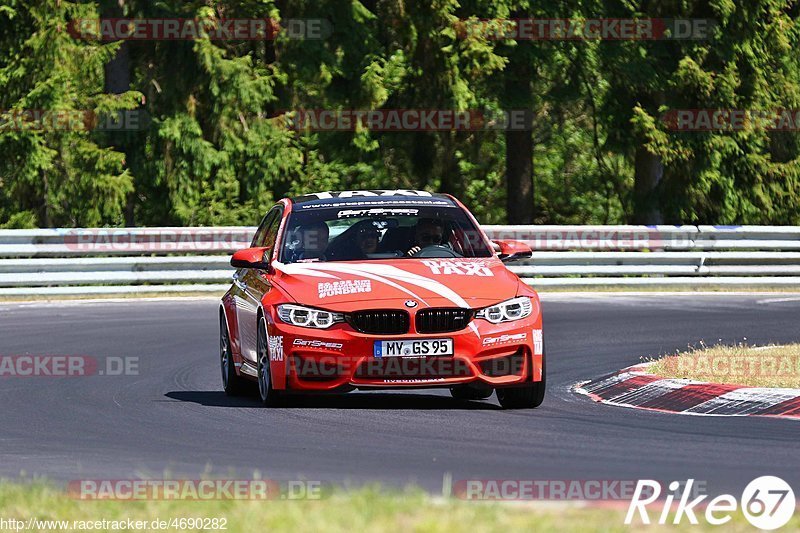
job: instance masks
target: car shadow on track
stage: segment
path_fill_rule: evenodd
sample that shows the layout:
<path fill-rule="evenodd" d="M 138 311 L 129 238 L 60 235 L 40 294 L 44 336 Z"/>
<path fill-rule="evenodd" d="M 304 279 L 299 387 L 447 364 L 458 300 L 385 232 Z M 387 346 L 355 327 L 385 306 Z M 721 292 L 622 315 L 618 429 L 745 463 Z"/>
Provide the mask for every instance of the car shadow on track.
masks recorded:
<path fill-rule="evenodd" d="M 341 409 L 426 410 L 501 410 L 501 406 L 485 401 L 476 401 L 458 400 L 447 396 L 414 392 L 395 393 L 377 392 L 359 392 L 346 394 L 290 396 L 287 403 L 279 408 L 318 408 Z M 223 391 L 173 391 L 165 394 L 169 399 L 212 407 L 247 408 L 261 408 L 261 404 L 256 396 L 229 397 Z"/>

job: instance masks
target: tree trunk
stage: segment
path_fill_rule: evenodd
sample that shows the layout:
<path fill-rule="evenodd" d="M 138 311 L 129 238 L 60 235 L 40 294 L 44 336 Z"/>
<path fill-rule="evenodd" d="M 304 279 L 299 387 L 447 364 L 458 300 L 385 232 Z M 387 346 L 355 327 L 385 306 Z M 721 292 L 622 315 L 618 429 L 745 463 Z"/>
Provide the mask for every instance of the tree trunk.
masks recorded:
<path fill-rule="evenodd" d="M 463 197 L 465 190 L 465 183 L 460 171 L 456 154 L 456 147 L 458 144 L 458 132 L 441 132 L 442 144 L 441 150 L 442 158 L 442 165 L 440 173 L 441 177 L 441 191 L 459 197 Z"/>
<path fill-rule="evenodd" d="M 509 224 L 532 224 L 534 220 L 533 146 L 531 126 L 533 114 L 531 109 L 532 103 L 532 58 L 529 52 L 530 42 L 520 42 L 510 54 L 505 74 L 505 95 L 506 111 L 517 118 L 509 120 L 505 133 L 506 149 L 507 215 Z M 525 122 L 517 120 L 521 116 Z"/>
<path fill-rule="evenodd" d="M 104 91 L 108 94 L 121 94 L 131 90 L 131 60 L 129 42 L 123 40 L 114 57 L 104 66 Z M 109 132 L 109 141 L 125 153 L 126 165 L 129 160 L 133 151 L 129 145 L 130 141 L 130 132 Z M 105 3 L 102 13 L 103 18 L 122 18 L 126 16 L 125 11 L 126 0 L 110 0 Z M 124 211 L 125 223 L 128 227 L 135 226 L 135 190 L 128 194 Z"/>
<path fill-rule="evenodd" d="M 533 141 L 530 129 L 519 130 L 506 130 L 506 168 L 507 190 L 507 211 L 509 224 L 532 224 L 534 219 L 533 156 Z M 530 123 L 529 118 L 532 114 L 528 109 L 524 112 L 528 119 L 527 123 Z"/>
<path fill-rule="evenodd" d="M 657 189 L 662 180 L 664 168 L 660 156 L 650 153 L 643 145 L 639 145 L 636 150 L 635 159 L 634 206 L 634 224 L 661 224 L 663 219 L 658 200 Z"/>
<path fill-rule="evenodd" d="M 644 139 L 638 137 L 635 150 L 634 173 L 634 205 L 633 222 L 637 224 L 663 224 L 663 217 L 660 206 L 658 192 L 664 173 L 664 166 L 660 156 L 654 154 L 646 149 Z M 652 116 L 658 116 L 659 111 L 666 101 L 666 94 L 660 90 L 654 93 L 641 95 L 639 100 Z"/>
<path fill-rule="evenodd" d="M 130 90 L 131 76 L 131 62 L 129 45 L 129 41 L 123 41 L 117 51 L 115 55 L 105 66 L 104 70 L 105 78 L 104 82 L 105 92 L 109 94 L 120 94 Z M 101 3 L 102 7 L 102 18 L 122 18 L 126 16 L 125 12 L 126 0 L 106 0 Z"/>
<path fill-rule="evenodd" d="M 130 90 L 131 76 L 131 65 L 129 47 L 129 41 L 123 41 L 114 58 L 109 61 L 105 66 L 105 92 L 111 94 L 120 94 Z"/>

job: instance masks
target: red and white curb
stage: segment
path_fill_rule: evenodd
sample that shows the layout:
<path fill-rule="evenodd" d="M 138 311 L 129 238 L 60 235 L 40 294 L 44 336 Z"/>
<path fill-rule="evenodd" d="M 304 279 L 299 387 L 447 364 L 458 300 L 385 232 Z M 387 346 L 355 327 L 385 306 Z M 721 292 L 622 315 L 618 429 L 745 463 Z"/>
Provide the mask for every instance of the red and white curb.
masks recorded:
<path fill-rule="evenodd" d="M 645 363 L 623 369 L 610 375 L 576 385 L 575 391 L 601 403 L 618 406 L 693 415 L 718 416 L 770 416 L 800 419 L 800 389 L 784 388 L 762 388 L 700 382 L 687 379 L 664 378 L 647 372 L 647 367 L 652 363 Z"/>

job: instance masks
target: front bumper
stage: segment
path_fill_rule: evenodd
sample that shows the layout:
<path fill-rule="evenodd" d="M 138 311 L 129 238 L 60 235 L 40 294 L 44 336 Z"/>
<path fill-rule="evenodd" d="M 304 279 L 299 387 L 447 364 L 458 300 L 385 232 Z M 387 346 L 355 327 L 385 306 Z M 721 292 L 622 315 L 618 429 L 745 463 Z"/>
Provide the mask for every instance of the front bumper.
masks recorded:
<path fill-rule="evenodd" d="M 334 391 L 343 389 L 408 388 L 450 387 L 456 385 L 477 382 L 493 387 L 513 386 L 542 380 L 543 354 L 541 315 L 537 312 L 522 320 L 495 325 L 482 319 L 473 319 L 468 327 L 456 332 L 430 334 L 376 335 L 357 332 L 349 324 L 338 324 L 326 330 L 304 328 L 288 325 L 273 316 L 268 319 L 268 331 L 271 341 L 271 365 L 273 385 L 277 390 L 318 391 Z M 374 357 L 374 341 L 422 339 L 452 338 L 454 354 L 450 356 L 416 357 Z"/>

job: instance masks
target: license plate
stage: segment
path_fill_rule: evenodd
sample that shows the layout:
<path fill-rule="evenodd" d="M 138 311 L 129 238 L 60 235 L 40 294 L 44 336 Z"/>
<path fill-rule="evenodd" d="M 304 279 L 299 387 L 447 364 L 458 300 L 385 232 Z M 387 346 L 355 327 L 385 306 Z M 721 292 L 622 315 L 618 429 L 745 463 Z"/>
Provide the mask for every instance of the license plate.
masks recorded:
<path fill-rule="evenodd" d="M 444 339 L 428 339 L 406 340 L 386 340 L 374 342 L 374 356 L 379 358 L 382 357 L 420 357 L 446 355 L 453 355 L 453 339 L 448 338 Z"/>

